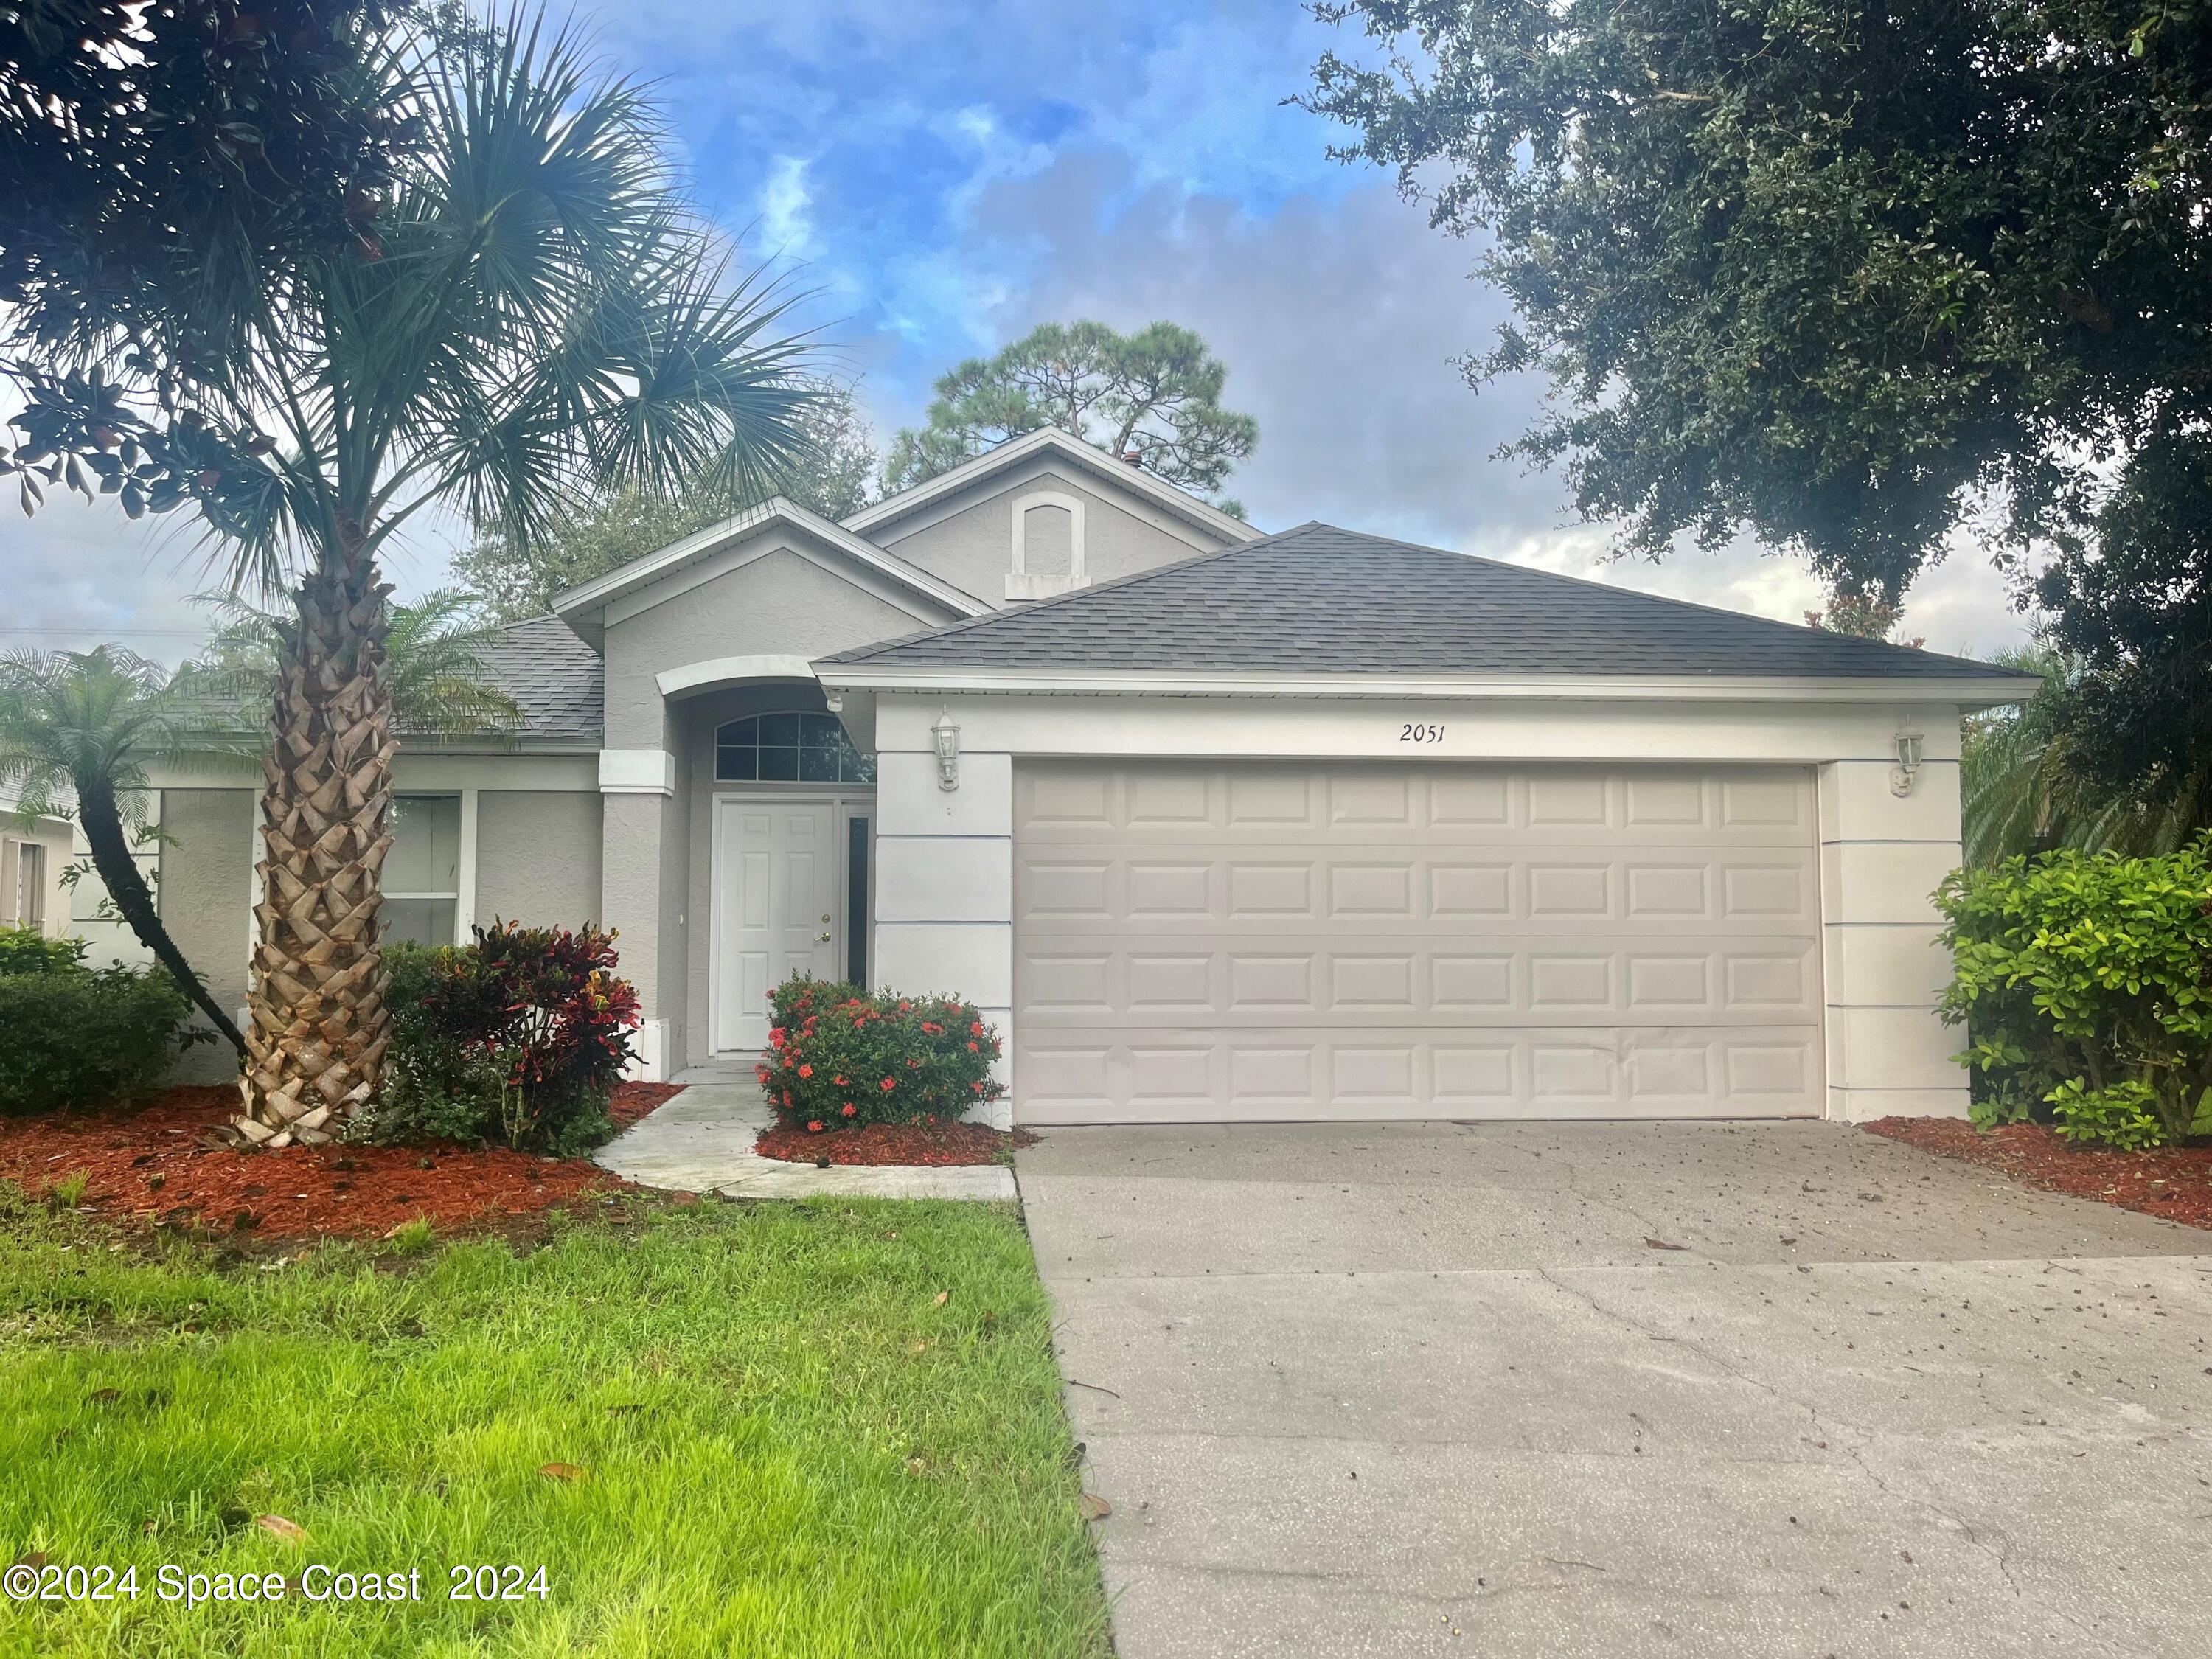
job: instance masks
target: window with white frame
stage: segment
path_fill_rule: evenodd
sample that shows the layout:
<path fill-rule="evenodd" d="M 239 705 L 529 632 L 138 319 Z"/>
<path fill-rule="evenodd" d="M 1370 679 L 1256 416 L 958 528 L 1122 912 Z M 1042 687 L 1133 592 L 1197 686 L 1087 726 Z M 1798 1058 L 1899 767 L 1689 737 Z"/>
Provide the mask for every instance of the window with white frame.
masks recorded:
<path fill-rule="evenodd" d="M 384 902 L 381 911 L 383 939 L 429 945 L 455 944 L 460 883 L 461 801 L 458 795 L 399 795 L 395 797 L 390 820 L 394 839 L 383 866 Z"/>
<path fill-rule="evenodd" d="M 5 880 L 9 913 L 3 920 L 17 927 L 43 927 L 46 921 L 46 849 L 40 842 L 9 839 L 0 844 L 0 880 Z"/>
<path fill-rule="evenodd" d="M 717 782 L 780 781 L 830 784 L 873 784 L 876 781 L 876 757 L 856 748 L 836 715 L 785 709 L 729 721 L 716 728 L 714 777 Z"/>

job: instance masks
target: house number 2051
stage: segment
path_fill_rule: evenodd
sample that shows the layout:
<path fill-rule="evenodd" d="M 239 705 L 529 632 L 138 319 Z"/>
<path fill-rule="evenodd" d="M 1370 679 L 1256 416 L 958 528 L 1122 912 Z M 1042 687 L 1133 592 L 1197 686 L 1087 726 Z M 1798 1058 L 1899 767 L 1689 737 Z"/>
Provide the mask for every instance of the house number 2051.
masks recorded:
<path fill-rule="evenodd" d="M 1419 744 L 1440 743 L 1444 738 L 1445 727 L 1441 724 L 1406 723 L 1402 726 L 1399 741 L 1402 743 Z"/>

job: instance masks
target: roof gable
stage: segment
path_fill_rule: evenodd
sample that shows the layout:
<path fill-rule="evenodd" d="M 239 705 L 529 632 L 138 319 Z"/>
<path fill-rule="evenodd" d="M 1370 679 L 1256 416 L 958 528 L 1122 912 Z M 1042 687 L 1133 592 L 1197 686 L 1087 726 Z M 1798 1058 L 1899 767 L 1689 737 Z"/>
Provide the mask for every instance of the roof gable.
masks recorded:
<path fill-rule="evenodd" d="M 611 605 L 697 566 L 738 544 L 779 526 L 798 532 L 815 544 L 957 616 L 974 617 L 989 609 L 982 600 L 783 496 L 776 496 L 682 540 L 556 596 L 551 611 L 584 638 L 592 639 L 598 632 L 592 621 Z"/>
<path fill-rule="evenodd" d="M 951 669 L 1404 678 L 1900 681 L 2008 681 L 2032 689 L 2034 678 L 1948 655 L 1838 635 L 1480 558 L 1313 524 L 1026 607 L 842 653 L 820 664 L 853 671 Z"/>
<path fill-rule="evenodd" d="M 1057 428 L 1047 426 L 1005 442 L 954 469 L 878 502 L 841 521 L 848 531 L 873 538 L 905 520 L 1038 457 L 1056 457 L 1112 489 L 1126 492 L 1208 532 L 1218 539 L 1244 543 L 1258 535 L 1253 527 L 1138 466 L 1132 465 Z"/>

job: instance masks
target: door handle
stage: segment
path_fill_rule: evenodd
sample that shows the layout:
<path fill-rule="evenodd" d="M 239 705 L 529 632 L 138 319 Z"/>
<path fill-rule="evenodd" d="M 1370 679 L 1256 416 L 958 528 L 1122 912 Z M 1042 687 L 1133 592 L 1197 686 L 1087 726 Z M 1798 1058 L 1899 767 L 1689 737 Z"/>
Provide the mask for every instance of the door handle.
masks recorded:
<path fill-rule="evenodd" d="M 820 917 L 824 929 L 817 936 L 817 942 L 827 943 L 831 941 L 833 935 L 830 927 L 833 918 L 829 913 L 825 913 Z"/>

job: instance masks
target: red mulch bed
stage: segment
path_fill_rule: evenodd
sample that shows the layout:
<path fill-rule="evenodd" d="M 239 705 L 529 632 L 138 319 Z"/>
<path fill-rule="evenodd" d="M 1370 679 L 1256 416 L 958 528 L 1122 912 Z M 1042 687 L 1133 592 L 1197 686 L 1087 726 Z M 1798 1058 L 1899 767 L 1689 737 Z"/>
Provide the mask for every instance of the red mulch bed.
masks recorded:
<path fill-rule="evenodd" d="M 1039 1138 L 1030 1130 L 1000 1131 L 972 1122 L 908 1125 L 878 1124 L 814 1133 L 779 1122 L 760 1134 L 754 1149 L 759 1156 L 798 1163 L 858 1165 L 910 1165 L 949 1166 L 982 1165 L 1003 1161 L 1010 1149 L 1035 1144 Z"/>
<path fill-rule="evenodd" d="M 427 1218 L 441 1231 L 532 1214 L 626 1185 L 589 1162 L 453 1145 L 407 1148 L 339 1145 L 241 1152 L 211 1133 L 238 1109 L 234 1085 L 171 1088 L 137 1112 L 0 1119 L 0 1178 L 42 1197 L 58 1179 L 82 1170 L 90 1176 L 80 1210 L 142 1223 L 190 1226 L 276 1238 L 337 1236 L 374 1238 L 416 1217 Z M 678 1091 L 671 1084 L 623 1084 L 617 1088 L 611 1115 L 626 1127 Z"/>
<path fill-rule="evenodd" d="M 2028 1186 L 2087 1198 L 2189 1225 L 2212 1230 L 2212 1147 L 2168 1148 L 2134 1152 L 2076 1146 L 2062 1139 L 2045 1124 L 2011 1124 L 1981 1132 L 1966 1121 L 1948 1119 L 1889 1117 L 1864 1125 L 1869 1131 L 1934 1153 L 1996 1169 Z"/>

